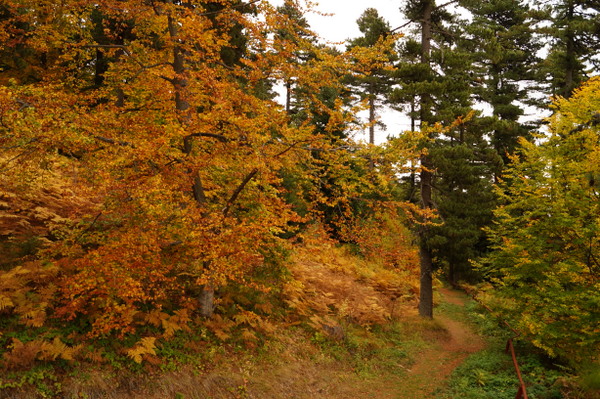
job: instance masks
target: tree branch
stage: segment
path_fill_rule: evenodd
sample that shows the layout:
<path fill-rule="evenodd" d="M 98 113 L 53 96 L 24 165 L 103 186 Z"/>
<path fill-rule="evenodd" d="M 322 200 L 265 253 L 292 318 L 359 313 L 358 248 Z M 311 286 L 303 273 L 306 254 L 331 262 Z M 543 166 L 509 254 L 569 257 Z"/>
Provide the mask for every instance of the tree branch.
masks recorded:
<path fill-rule="evenodd" d="M 433 10 L 437 10 L 443 8 L 454 3 L 456 3 L 460 1 L 458 0 L 450 0 L 452 1 L 448 1 L 448 2 L 435 7 Z"/>
<path fill-rule="evenodd" d="M 247 3 L 242 3 L 238 5 L 235 5 L 231 7 L 221 10 L 208 12 L 200 13 L 197 15 L 203 16 L 219 14 L 228 12 L 236 8 L 242 8 L 257 3 L 262 0 L 253 0 Z"/>
<path fill-rule="evenodd" d="M 208 137 L 216 139 L 222 142 L 226 143 L 230 141 L 230 139 L 224 136 L 219 134 L 207 133 L 193 133 L 185 137 L 187 138 L 198 137 Z"/>
<path fill-rule="evenodd" d="M 245 187 L 252 179 L 258 173 L 258 169 L 254 168 L 244 179 L 236 189 L 230 198 L 227 202 L 226 206 L 224 207 L 223 212 L 224 217 L 227 217 L 231 207 L 237 199 L 238 197 Z"/>
<path fill-rule="evenodd" d="M 390 29 L 390 33 L 392 33 L 405 27 L 412 23 L 419 22 L 418 20 L 411 19 L 402 25 L 398 27 L 391 30 Z M 434 11 L 445 7 L 454 3 L 458 3 L 460 1 L 458 0 L 452 0 L 440 5 L 433 8 Z"/>
<path fill-rule="evenodd" d="M 135 145 L 129 142 L 117 140 L 95 135 L 94 138 L 100 141 L 107 142 L 105 143 L 115 144 L 123 146 L 128 146 L 135 149 Z"/>
<path fill-rule="evenodd" d="M 417 22 L 416 20 L 410 20 L 408 21 L 402 25 L 398 27 L 391 30 L 390 29 L 390 33 L 394 33 L 394 32 L 399 30 L 407 26 L 412 23 Z"/>

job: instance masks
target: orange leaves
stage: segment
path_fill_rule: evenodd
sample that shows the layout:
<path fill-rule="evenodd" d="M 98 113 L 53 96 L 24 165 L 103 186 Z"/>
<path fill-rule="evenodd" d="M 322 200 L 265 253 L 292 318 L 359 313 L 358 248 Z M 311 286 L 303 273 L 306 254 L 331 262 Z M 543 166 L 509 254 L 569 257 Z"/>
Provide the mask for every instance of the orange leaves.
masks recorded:
<path fill-rule="evenodd" d="M 59 286 L 63 303 L 57 310 L 57 314 L 68 319 L 83 315 L 93 320 L 91 336 L 108 334 L 115 330 L 121 333 L 131 332 L 135 325 L 134 321 L 142 305 L 160 307 L 169 295 L 173 287 L 174 277 L 170 276 L 173 271 L 173 266 L 163 262 L 160 256 L 160 249 L 153 240 L 159 239 L 150 232 L 128 231 L 133 236 L 121 235 L 117 241 L 115 236 L 96 250 L 88 252 L 78 259 L 65 259 L 61 263 L 69 273 L 62 278 Z"/>
<path fill-rule="evenodd" d="M 38 19 L 24 42 L 33 53 L 29 63 L 37 78 L 30 84 L 11 80 L 9 88 L 0 88 L 0 127 L 2 148 L 10 148 L 0 159 L 0 226 L 2 238 L 41 237 L 37 251 L 11 258 L 10 270 L 0 272 L 0 313 L 15 315 L 25 326 L 57 332 L 56 320 L 80 326 L 72 340 L 154 333 L 138 343 L 126 353 L 135 363 L 155 354 L 156 338 L 168 339 L 195 322 L 199 290 L 206 286 L 218 289 L 235 284 L 264 293 L 281 282 L 255 280 L 258 271 L 265 269 L 265 249 L 279 245 L 309 217 L 317 202 L 342 209 L 339 221 L 354 225 L 352 207 L 374 193 L 387 195 L 393 188 L 386 178 L 397 174 L 404 149 L 396 148 L 398 157 L 365 150 L 332 138 L 346 128 L 352 115 L 341 100 L 324 101 L 317 95 L 327 87 L 341 88 L 340 77 L 384 62 L 370 53 L 344 54 L 317 46 L 299 33 L 291 19 L 282 20 L 267 4 L 256 5 L 263 15 L 245 14 L 230 1 L 219 2 L 228 12 L 204 14 L 204 3 L 154 2 L 100 0 L 94 4 L 76 0 L 57 3 L 25 1 L 32 14 L 20 16 L 28 23 Z M 221 340 L 233 335 L 252 345 L 264 334 L 273 333 L 274 326 L 257 313 L 242 311 L 228 317 L 218 315 L 205 323 Z M 294 121 L 271 97 L 269 79 L 290 79 L 310 92 L 302 99 L 305 112 L 326 115 L 322 135 L 314 134 L 317 124 L 308 117 Z M 11 356 L 30 352 L 32 358 L 69 359 L 77 354 L 57 340 L 48 343 L 16 345 Z M 371 312 L 385 319 L 385 307 L 373 299 L 357 307 L 364 315 Z M 298 202 L 304 202 L 305 212 L 292 207 L 286 182 L 296 179 Z M 270 303 L 256 304 L 255 312 L 276 313 Z M 307 62 L 290 63 L 288 55 L 309 55 Z M 283 36 L 279 29 L 289 29 L 296 37 Z M 231 51 L 240 53 L 233 59 L 224 59 Z M 100 359 L 99 353 L 90 352 L 87 358 Z M 43 66 L 40 50 L 48 60 Z"/>
<path fill-rule="evenodd" d="M 19 321 L 23 324 L 29 327 L 39 327 L 43 326 L 46 320 L 49 310 L 52 309 L 56 293 L 55 283 L 58 270 L 54 265 L 50 264 L 43 265 L 39 262 L 28 262 L 22 266 L 18 266 L 13 268 L 7 272 L 0 272 L 0 308 L 0 313 L 12 313 L 18 316 Z"/>
<path fill-rule="evenodd" d="M 55 337 L 52 342 L 43 342 L 41 345 L 41 353 L 40 358 L 43 360 L 55 360 L 59 358 L 66 360 L 71 361 L 75 360 L 75 356 L 81 351 L 82 345 L 71 347 L 62 342 L 59 337 Z"/>
<path fill-rule="evenodd" d="M 164 337 L 168 338 L 173 336 L 176 331 L 183 330 L 189 330 L 188 324 L 192 321 L 189 316 L 189 311 L 186 309 L 182 309 L 175 311 L 173 315 L 170 315 L 157 309 L 151 311 L 144 316 L 146 322 L 156 327 L 162 327 L 164 330 Z"/>
<path fill-rule="evenodd" d="M 6 365 L 11 368 L 28 368 L 32 366 L 36 360 L 45 361 L 52 361 L 57 359 L 61 359 L 69 361 L 73 361 L 78 354 L 82 351 L 83 345 L 73 346 L 69 346 L 62 342 L 60 338 L 56 337 L 51 341 L 47 341 L 39 339 L 33 340 L 25 343 L 14 337 L 9 347 L 10 351 L 4 352 L 3 357 Z"/>
<path fill-rule="evenodd" d="M 140 340 L 134 347 L 127 350 L 127 356 L 137 363 L 141 363 L 144 355 L 156 355 L 155 348 L 156 350 L 155 342 L 157 338 L 151 337 L 145 337 Z"/>

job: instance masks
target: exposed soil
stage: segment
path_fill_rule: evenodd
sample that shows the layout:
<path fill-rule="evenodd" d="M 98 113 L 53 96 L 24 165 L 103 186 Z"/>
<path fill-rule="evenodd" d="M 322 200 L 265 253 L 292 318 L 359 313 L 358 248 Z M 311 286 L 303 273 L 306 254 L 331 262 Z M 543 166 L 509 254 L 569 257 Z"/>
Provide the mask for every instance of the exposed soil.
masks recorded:
<path fill-rule="evenodd" d="M 421 352 L 413 355 L 413 362 L 385 366 L 379 374 L 362 375 L 343 359 L 338 360 L 325 355 L 316 347 L 307 343 L 307 337 L 291 334 L 272 349 L 273 354 L 259 361 L 251 358 L 230 362 L 229 371 L 222 368 L 211 373 L 197 373 L 190 369 L 164 374 L 153 380 L 136 381 L 137 387 L 121 383 L 120 391 L 114 392 L 108 386 L 98 392 L 99 384 L 94 384 L 94 390 L 71 387 L 71 392 L 85 393 L 90 398 L 128 399 L 132 398 L 157 399 L 171 398 L 198 399 L 316 399 L 349 399 L 366 398 L 389 399 L 434 399 L 440 396 L 451 373 L 469 355 L 483 349 L 486 343 L 464 323 L 437 311 L 433 322 L 428 323 L 419 318 L 413 306 L 402 310 L 402 320 L 419 331 L 418 335 L 425 341 Z M 440 289 L 441 302 L 463 306 L 467 298 L 463 293 L 448 289 Z M 454 313 L 460 313 L 462 308 L 455 308 Z"/>
<path fill-rule="evenodd" d="M 410 399 L 415 398 L 434 398 L 435 393 L 444 386 L 447 379 L 454 369 L 464 361 L 467 356 L 484 349 L 485 343 L 483 339 L 472 331 L 466 324 L 443 315 L 438 315 L 434 317 L 442 327 L 448 331 L 447 340 L 441 340 L 433 347 L 425 350 L 417 359 L 416 363 L 408 371 L 403 385 L 399 387 L 397 398 Z M 464 294 L 458 291 L 442 288 L 440 292 L 445 302 L 463 307 L 467 298 Z"/>

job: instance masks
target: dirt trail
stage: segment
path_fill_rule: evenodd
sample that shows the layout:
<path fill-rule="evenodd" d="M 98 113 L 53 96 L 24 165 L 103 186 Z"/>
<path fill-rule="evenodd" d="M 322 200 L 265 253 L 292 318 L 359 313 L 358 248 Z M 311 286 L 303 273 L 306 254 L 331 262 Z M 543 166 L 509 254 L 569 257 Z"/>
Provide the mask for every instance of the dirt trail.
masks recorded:
<path fill-rule="evenodd" d="M 438 315 L 434 317 L 448 332 L 448 337 L 437 345 L 424 351 L 417 359 L 415 364 L 408 371 L 397 397 L 404 399 L 411 399 L 434 398 L 435 392 L 444 386 L 445 382 L 453 370 L 469 355 L 481 350 L 486 346 L 484 340 L 473 332 L 467 325 L 459 321 L 451 319 L 444 315 Z M 462 293 L 454 290 L 443 288 L 440 291 L 445 302 L 456 305 L 464 306 L 467 297 Z"/>

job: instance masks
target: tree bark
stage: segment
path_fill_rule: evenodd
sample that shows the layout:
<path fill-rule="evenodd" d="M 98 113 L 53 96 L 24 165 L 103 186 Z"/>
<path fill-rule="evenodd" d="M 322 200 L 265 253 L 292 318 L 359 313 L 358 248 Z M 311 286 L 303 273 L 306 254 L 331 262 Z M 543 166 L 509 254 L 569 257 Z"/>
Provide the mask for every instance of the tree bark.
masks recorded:
<path fill-rule="evenodd" d="M 169 80 L 173 86 L 175 95 L 175 107 L 179 117 L 180 123 L 184 126 L 189 124 L 190 117 L 189 113 L 190 107 L 186 94 L 186 88 L 188 85 L 185 63 L 185 54 L 183 49 L 179 46 L 175 45 L 173 49 L 173 60 L 172 65 L 174 74 L 174 78 Z M 210 284 L 199 287 L 199 301 L 200 307 L 199 312 L 202 317 L 211 317 L 214 310 L 214 287 Z M 191 170 L 192 178 L 192 188 L 193 196 L 197 206 L 201 207 L 205 206 L 206 198 L 199 171 L 195 170 Z M 171 10 L 168 15 L 168 29 L 171 40 L 176 43 L 179 35 L 178 23 L 174 17 Z M 193 137 L 189 135 L 183 139 L 183 148 L 186 156 L 191 156 L 193 151 Z M 205 268 L 208 266 L 205 261 L 202 266 Z M 169 4 L 173 5 L 173 0 L 168 0 Z"/>
<path fill-rule="evenodd" d="M 432 276 L 432 255 L 428 243 L 428 230 L 427 226 L 423 226 L 419 231 L 420 241 L 420 284 L 419 313 L 421 317 L 433 318 L 433 299 Z M 421 46 L 421 63 L 430 68 L 430 61 L 432 25 L 432 13 L 435 6 L 435 0 L 429 0 L 424 4 L 422 17 Z M 421 156 L 421 169 L 420 173 L 421 187 L 421 205 L 424 209 L 433 208 L 432 193 L 432 180 L 433 178 L 432 167 L 429 155 L 425 153 Z M 431 107 L 431 98 L 429 94 L 425 92 L 420 94 L 420 117 L 422 125 L 432 122 Z"/>
<path fill-rule="evenodd" d="M 566 98 L 570 97 L 575 86 L 575 72 L 577 65 L 575 50 L 575 41 L 573 29 L 575 6 L 573 1 L 569 1 L 566 18 L 567 27 L 565 36 L 566 44 L 566 55 L 565 53 L 566 63 L 565 78 L 564 87 L 562 95 Z"/>
<path fill-rule="evenodd" d="M 374 89 L 372 87 L 369 94 L 369 144 L 375 144 L 375 125 L 376 109 Z"/>
<path fill-rule="evenodd" d="M 432 261 L 431 252 L 427 246 L 426 242 L 422 236 L 419 250 L 420 258 L 420 273 L 421 271 L 420 280 L 420 293 L 418 309 L 420 317 L 433 318 L 433 296 L 432 273 L 433 266 Z"/>
<path fill-rule="evenodd" d="M 286 89 L 285 110 L 287 115 L 291 115 L 291 106 L 292 88 L 292 84 L 290 80 L 286 80 L 285 85 Z"/>

